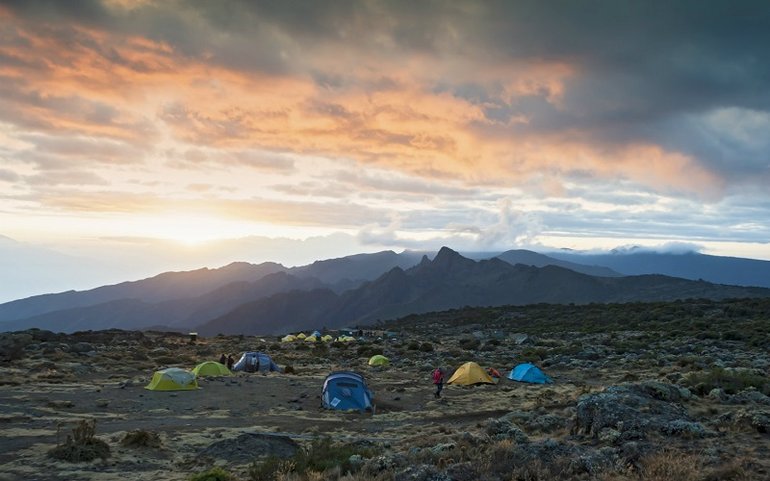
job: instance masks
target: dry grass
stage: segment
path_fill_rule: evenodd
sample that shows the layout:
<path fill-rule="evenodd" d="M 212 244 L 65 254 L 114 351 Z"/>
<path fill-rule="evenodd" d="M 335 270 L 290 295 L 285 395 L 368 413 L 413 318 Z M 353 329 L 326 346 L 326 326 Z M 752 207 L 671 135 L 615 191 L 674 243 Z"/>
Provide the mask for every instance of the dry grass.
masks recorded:
<path fill-rule="evenodd" d="M 95 438 L 95 420 L 81 420 L 73 430 L 71 435 L 67 435 L 65 442 L 50 450 L 48 454 L 53 458 L 70 462 L 85 462 L 100 458 L 104 459 L 110 456 L 110 449 L 108 444 L 101 440 Z"/>

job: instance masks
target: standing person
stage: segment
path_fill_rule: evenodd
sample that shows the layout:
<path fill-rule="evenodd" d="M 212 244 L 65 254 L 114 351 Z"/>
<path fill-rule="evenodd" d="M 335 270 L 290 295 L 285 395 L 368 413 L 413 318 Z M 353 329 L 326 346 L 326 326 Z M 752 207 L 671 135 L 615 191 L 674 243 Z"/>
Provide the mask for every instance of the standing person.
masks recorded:
<path fill-rule="evenodd" d="M 219 361 L 220 364 L 225 365 L 227 361 L 227 359 L 224 353 L 223 353 L 220 358 Z"/>
<path fill-rule="evenodd" d="M 227 368 L 231 370 L 232 370 L 234 363 L 234 358 L 232 354 L 229 354 L 226 361 L 227 363 Z"/>
<path fill-rule="evenodd" d="M 441 397 L 441 392 L 443 388 L 444 380 L 444 375 L 441 369 L 437 367 L 432 374 L 433 383 L 436 387 L 436 391 L 435 391 L 434 395 L 437 399 Z"/>

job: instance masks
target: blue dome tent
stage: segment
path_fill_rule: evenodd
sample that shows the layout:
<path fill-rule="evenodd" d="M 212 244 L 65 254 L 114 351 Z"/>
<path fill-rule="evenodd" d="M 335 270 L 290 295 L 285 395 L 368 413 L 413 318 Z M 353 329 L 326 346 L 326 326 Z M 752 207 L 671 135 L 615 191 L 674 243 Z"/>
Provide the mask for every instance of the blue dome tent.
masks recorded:
<path fill-rule="evenodd" d="M 553 383 L 552 379 L 546 375 L 543 371 L 536 366 L 530 363 L 518 364 L 508 375 L 508 378 L 515 381 L 540 384 Z"/>
<path fill-rule="evenodd" d="M 358 410 L 362 412 L 368 410 L 372 410 L 372 400 L 373 394 L 368 388 L 364 379 L 360 374 L 347 371 L 338 371 L 330 374 L 326 377 L 323 386 L 322 398 L 323 406 L 328 409 L 343 410 Z"/>

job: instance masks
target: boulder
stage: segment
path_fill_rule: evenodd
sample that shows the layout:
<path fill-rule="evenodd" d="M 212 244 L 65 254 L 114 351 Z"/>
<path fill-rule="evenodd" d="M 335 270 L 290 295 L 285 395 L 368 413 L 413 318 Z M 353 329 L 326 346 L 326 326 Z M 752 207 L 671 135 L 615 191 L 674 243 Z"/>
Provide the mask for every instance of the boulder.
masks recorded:
<path fill-rule="evenodd" d="M 292 456 L 298 451 L 299 447 L 295 441 L 286 436 L 249 433 L 244 433 L 234 438 L 218 441 L 203 449 L 199 454 L 216 459 L 223 459 L 229 462 L 248 463 L 258 457 L 267 456 L 274 456 L 282 458 L 288 458 Z"/>
<path fill-rule="evenodd" d="M 609 387 L 603 392 L 582 396 L 578 401 L 573 429 L 573 433 L 578 434 L 591 435 L 597 438 L 602 429 L 610 428 L 620 432 L 622 441 L 644 438 L 645 433 L 652 431 L 674 434 L 682 432 L 675 429 L 664 428 L 674 421 L 689 422 L 690 420 L 684 407 L 677 403 L 687 398 L 689 391 L 682 391 L 678 386 L 655 382 L 647 382 L 636 384 L 623 384 Z"/>
<path fill-rule="evenodd" d="M 442 473 L 434 466 L 426 464 L 420 464 L 422 465 L 410 466 L 403 470 L 396 473 L 393 477 L 394 481 L 453 481 L 446 474 Z"/>
<path fill-rule="evenodd" d="M 517 443 L 527 443 L 529 440 L 527 435 L 517 426 L 510 421 L 510 419 L 505 417 L 497 419 L 492 419 L 487 422 L 486 433 L 491 437 L 497 440 L 513 440 Z"/>
<path fill-rule="evenodd" d="M 94 347 L 91 343 L 85 342 L 77 342 L 69 345 L 69 351 L 73 353 L 86 353 L 91 351 L 95 351 Z"/>

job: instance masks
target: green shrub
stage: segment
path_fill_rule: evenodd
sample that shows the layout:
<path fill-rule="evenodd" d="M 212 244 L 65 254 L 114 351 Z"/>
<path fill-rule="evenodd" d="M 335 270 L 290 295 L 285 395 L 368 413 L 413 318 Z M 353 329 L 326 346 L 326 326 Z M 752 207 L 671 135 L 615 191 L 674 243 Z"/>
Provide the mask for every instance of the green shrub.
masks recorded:
<path fill-rule="evenodd" d="M 157 448 L 161 446 L 161 441 L 158 433 L 152 431 L 139 430 L 128 432 L 121 441 L 121 445 L 129 447 L 144 447 Z"/>
<path fill-rule="evenodd" d="M 420 345 L 419 350 L 423 352 L 432 352 L 434 349 L 432 344 L 427 342 L 425 342 Z"/>
<path fill-rule="evenodd" d="M 420 343 L 416 341 L 413 341 L 409 343 L 407 347 L 408 350 L 413 350 L 415 351 L 420 349 Z"/>
<path fill-rule="evenodd" d="M 472 350 L 476 349 L 480 346 L 480 342 L 478 339 L 474 338 L 464 338 L 459 341 L 459 346 L 464 349 L 468 350 Z"/>
<path fill-rule="evenodd" d="M 353 471 L 354 467 L 348 460 L 353 455 L 360 455 L 367 458 L 372 455 L 371 451 L 349 444 L 333 444 L 330 438 L 322 438 L 313 441 L 307 448 L 298 451 L 291 458 L 285 459 L 270 457 L 261 462 L 253 462 L 248 471 L 250 481 L 266 481 L 276 479 L 278 474 L 283 474 L 291 472 L 303 475 L 310 472 L 320 473 L 332 468 L 338 467 L 343 472 Z"/>
<path fill-rule="evenodd" d="M 213 467 L 213 468 L 192 476 L 189 481 L 235 481 L 235 478 L 229 473 L 220 467 Z"/>
<path fill-rule="evenodd" d="M 770 378 L 750 372 L 746 370 L 731 370 L 720 368 L 714 368 L 709 371 L 697 373 L 691 373 L 685 378 L 685 382 L 696 394 L 703 395 L 708 394 L 712 389 L 719 388 L 723 389 L 728 394 L 735 394 L 749 388 L 754 388 L 766 395 L 770 395 Z"/>

